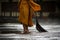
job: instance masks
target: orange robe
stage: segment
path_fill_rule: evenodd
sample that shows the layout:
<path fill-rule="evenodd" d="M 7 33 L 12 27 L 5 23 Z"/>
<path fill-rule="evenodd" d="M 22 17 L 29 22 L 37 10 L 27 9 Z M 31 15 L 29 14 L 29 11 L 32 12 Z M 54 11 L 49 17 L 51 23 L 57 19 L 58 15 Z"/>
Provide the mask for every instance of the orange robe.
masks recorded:
<path fill-rule="evenodd" d="M 19 15 L 18 19 L 20 23 L 30 26 L 33 26 L 32 16 L 34 11 L 36 11 L 41 10 L 40 5 L 37 4 L 32 1 L 34 0 L 19 0 L 21 1 L 18 8 L 19 10 Z"/>

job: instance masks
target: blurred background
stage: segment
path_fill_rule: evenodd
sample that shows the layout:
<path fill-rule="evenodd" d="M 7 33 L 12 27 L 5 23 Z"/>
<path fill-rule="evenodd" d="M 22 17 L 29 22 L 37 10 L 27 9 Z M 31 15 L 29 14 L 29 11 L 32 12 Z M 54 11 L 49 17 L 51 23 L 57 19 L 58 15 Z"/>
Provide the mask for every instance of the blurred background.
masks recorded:
<path fill-rule="evenodd" d="M 13 22 L 14 23 L 19 21 L 17 19 L 19 14 L 18 11 L 18 4 L 19 0 L 0 0 L 0 24 L 2 21 L 2 23 L 6 22 L 4 23 L 9 22 Z M 60 1 L 58 0 L 34 0 L 34 2 L 39 3 L 37 4 L 41 5 L 42 9 L 41 11 L 37 13 L 39 17 L 40 20 L 40 18 L 43 19 L 49 19 L 47 18 L 54 19 L 59 19 L 60 17 Z M 34 16 L 33 18 L 35 18 Z"/>

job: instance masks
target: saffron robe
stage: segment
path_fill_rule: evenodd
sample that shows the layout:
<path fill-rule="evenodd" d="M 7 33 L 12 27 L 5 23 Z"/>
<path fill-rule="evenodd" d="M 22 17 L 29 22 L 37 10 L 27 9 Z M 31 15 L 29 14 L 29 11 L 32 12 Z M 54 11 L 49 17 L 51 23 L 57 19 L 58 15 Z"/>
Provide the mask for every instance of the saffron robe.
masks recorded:
<path fill-rule="evenodd" d="M 33 26 L 32 16 L 34 12 L 34 11 L 38 11 L 41 10 L 40 5 L 37 4 L 32 1 L 34 0 L 20 0 L 18 8 L 19 10 L 19 15 L 18 19 L 20 23 L 30 26 L 30 27 Z"/>

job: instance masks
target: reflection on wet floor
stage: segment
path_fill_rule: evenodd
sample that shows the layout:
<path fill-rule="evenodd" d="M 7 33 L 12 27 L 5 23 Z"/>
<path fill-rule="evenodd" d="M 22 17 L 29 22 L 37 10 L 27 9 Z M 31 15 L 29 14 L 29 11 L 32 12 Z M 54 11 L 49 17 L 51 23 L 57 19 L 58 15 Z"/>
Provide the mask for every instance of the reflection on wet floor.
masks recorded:
<path fill-rule="evenodd" d="M 0 40 L 60 40 L 60 23 L 59 25 L 60 22 L 57 18 L 56 20 L 54 19 L 55 20 L 49 19 L 47 20 L 49 21 L 41 20 L 39 21 L 39 25 L 40 23 L 42 27 L 48 31 L 49 32 L 38 32 L 35 27 L 35 23 L 33 27 L 32 27 L 28 29 L 32 32 L 29 34 L 18 34 L 14 33 L 6 34 L 0 34 Z M 16 31 L 23 31 L 22 25 L 21 24 L 11 23 L 5 23 L 7 24 L 2 24 L 6 27 L 0 27 L 0 29 L 8 29 L 6 30 L 10 29 L 10 30 L 14 29 Z M 2 26 L 1 24 L 0 26 Z"/>
<path fill-rule="evenodd" d="M 60 32 L 49 32 L 41 33 L 37 32 L 33 32 L 30 34 L 4 34 L 5 37 L 1 36 L 0 39 L 3 40 L 60 40 Z M 2 33 L 1 35 L 3 35 Z M 8 36 L 7 37 L 7 35 L 8 35 Z"/>

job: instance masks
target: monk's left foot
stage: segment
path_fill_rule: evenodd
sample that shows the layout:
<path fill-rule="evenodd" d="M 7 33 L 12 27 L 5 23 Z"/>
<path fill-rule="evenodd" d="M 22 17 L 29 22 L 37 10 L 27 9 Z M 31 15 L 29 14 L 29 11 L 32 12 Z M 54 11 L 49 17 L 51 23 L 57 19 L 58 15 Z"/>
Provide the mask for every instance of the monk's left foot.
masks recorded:
<path fill-rule="evenodd" d="M 24 32 L 21 34 L 30 34 L 32 32 Z"/>

